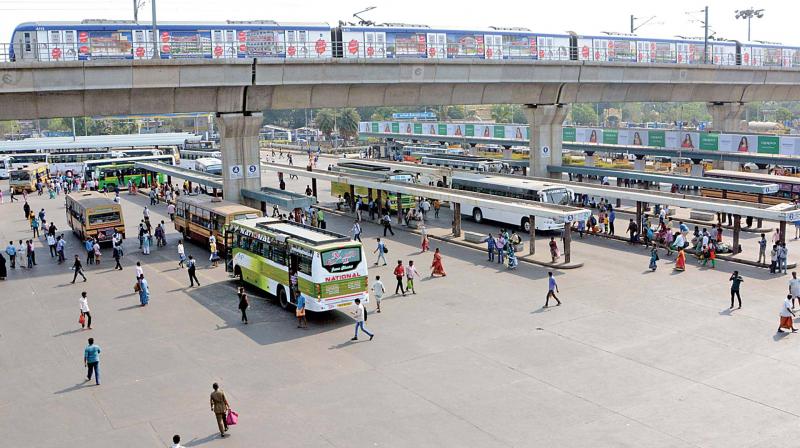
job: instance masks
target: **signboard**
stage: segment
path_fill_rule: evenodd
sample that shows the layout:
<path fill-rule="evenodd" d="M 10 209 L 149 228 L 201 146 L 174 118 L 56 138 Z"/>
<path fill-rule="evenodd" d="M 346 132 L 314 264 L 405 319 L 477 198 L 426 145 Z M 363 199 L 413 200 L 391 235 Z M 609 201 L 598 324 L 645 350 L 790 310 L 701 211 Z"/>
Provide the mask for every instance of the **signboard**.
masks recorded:
<path fill-rule="evenodd" d="M 562 131 L 562 141 L 569 142 L 575 142 L 576 140 L 576 128 L 572 127 L 564 127 Z"/>
<path fill-rule="evenodd" d="M 780 147 L 779 138 L 778 136 L 758 136 L 757 139 L 758 144 L 757 151 L 758 153 L 775 154 L 779 154 Z"/>
<path fill-rule="evenodd" d="M 231 179 L 241 179 L 243 176 L 243 169 L 242 165 L 233 165 L 229 167 L 229 174 L 228 178 Z"/>
<path fill-rule="evenodd" d="M 542 158 L 546 158 L 550 157 L 551 153 L 551 151 L 549 147 L 545 145 L 541 147 L 540 152 Z"/>
<path fill-rule="evenodd" d="M 700 134 L 699 143 L 699 149 L 702 150 L 716 151 L 719 149 L 718 142 L 719 137 L 718 134 L 707 134 L 703 133 L 705 134 Z"/>
<path fill-rule="evenodd" d="M 249 178 L 259 178 L 260 176 L 260 170 L 258 165 L 254 164 L 249 164 L 247 167 L 246 177 Z"/>
<path fill-rule="evenodd" d="M 396 120 L 409 120 L 418 119 L 433 120 L 437 118 L 436 114 L 433 112 L 414 112 L 410 113 L 393 113 L 392 118 Z"/>
<path fill-rule="evenodd" d="M 618 144 L 618 130 L 608 129 L 603 131 L 602 142 L 604 144 Z"/>

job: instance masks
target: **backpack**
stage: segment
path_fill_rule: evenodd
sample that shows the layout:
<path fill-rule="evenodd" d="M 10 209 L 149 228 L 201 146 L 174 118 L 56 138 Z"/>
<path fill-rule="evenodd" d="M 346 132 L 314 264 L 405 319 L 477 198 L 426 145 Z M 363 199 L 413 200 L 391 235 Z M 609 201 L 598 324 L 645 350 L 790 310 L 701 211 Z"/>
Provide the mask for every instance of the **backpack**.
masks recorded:
<path fill-rule="evenodd" d="M 384 244 L 383 249 L 383 253 L 386 254 L 388 253 L 388 249 Z"/>

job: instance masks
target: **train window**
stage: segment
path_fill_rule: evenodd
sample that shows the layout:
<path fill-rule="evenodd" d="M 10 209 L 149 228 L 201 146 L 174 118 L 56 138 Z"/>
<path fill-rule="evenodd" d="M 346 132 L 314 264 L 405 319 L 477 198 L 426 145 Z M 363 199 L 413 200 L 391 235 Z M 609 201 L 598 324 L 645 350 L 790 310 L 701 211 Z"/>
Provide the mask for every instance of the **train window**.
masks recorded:
<path fill-rule="evenodd" d="M 31 51 L 31 35 L 29 32 L 25 32 L 24 34 L 23 32 L 24 45 L 24 49 L 27 53 Z"/>

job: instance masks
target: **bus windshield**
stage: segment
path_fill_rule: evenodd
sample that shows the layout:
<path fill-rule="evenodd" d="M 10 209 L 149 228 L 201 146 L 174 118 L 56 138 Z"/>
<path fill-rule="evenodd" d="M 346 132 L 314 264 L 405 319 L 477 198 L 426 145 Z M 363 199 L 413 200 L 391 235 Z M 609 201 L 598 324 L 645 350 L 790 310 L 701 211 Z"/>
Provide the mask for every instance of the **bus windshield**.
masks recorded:
<path fill-rule="evenodd" d="M 567 189 L 560 188 L 558 189 L 552 189 L 544 191 L 545 200 L 544 202 L 553 204 L 562 205 L 569 205 L 570 199 L 571 199 L 569 193 Z"/>
<path fill-rule="evenodd" d="M 361 251 L 359 247 L 349 247 L 345 248 L 337 249 L 326 251 L 321 253 L 322 266 L 329 272 L 333 273 L 338 272 L 345 272 L 353 269 L 361 262 Z"/>
<path fill-rule="evenodd" d="M 27 181 L 31 179 L 31 174 L 29 171 L 21 170 L 18 170 L 10 172 L 10 179 L 16 181 Z"/>
<path fill-rule="evenodd" d="M 89 225 L 99 225 L 109 223 L 115 223 L 120 221 L 120 214 L 117 210 L 112 212 L 107 212 L 103 213 L 93 214 L 89 216 Z"/>

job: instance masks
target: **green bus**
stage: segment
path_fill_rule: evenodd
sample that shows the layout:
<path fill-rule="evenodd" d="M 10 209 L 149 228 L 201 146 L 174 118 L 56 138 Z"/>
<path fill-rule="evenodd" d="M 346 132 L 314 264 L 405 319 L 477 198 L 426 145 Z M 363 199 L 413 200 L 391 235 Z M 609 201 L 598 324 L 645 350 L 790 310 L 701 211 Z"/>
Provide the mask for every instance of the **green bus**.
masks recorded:
<path fill-rule="evenodd" d="M 361 242 L 351 240 L 345 235 L 304 225 L 291 221 L 267 217 L 234 220 L 229 226 L 225 233 L 226 247 L 233 247 L 230 265 L 236 277 L 276 297 L 282 308 L 287 308 L 296 303 L 296 295 L 298 291 L 306 296 L 306 310 L 317 312 L 352 306 L 355 299 L 361 299 L 362 303 L 367 303 L 369 299 L 367 261 Z M 297 288 L 291 287 L 290 272 L 297 272 Z"/>
<path fill-rule="evenodd" d="M 398 170 L 393 171 L 390 167 L 383 165 L 378 165 L 360 161 L 339 161 L 336 166 L 331 167 L 331 171 L 335 173 L 350 174 L 366 177 L 372 177 L 378 179 L 399 182 L 415 183 L 417 179 L 415 174 Z M 341 195 L 349 204 L 350 188 L 350 184 L 345 182 L 331 182 L 331 194 L 334 196 Z M 380 194 L 383 201 L 390 200 L 390 210 L 397 211 L 397 194 L 381 190 Z M 402 209 L 411 209 L 417 206 L 416 198 L 409 195 L 401 195 Z M 355 186 L 354 191 L 356 196 L 361 197 L 364 203 L 368 203 L 368 196 L 369 192 L 366 187 Z M 377 199 L 378 195 L 377 191 L 373 190 L 373 199 Z"/>
<path fill-rule="evenodd" d="M 115 185 L 122 189 L 127 188 L 129 181 L 132 181 L 137 187 L 141 185 L 143 179 L 147 176 L 148 171 L 135 167 L 135 162 L 152 162 L 163 163 L 171 165 L 175 165 L 175 158 L 171 155 L 156 155 L 154 156 L 112 158 L 96 160 L 91 160 L 84 162 L 82 171 L 84 179 L 89 180 L 98 180 L 98 189 L 102 189 L 107 186 L 112 189 Z M 159 173 L 156 178 L 161 185 L 166 181 L 166 175 Z"/>

